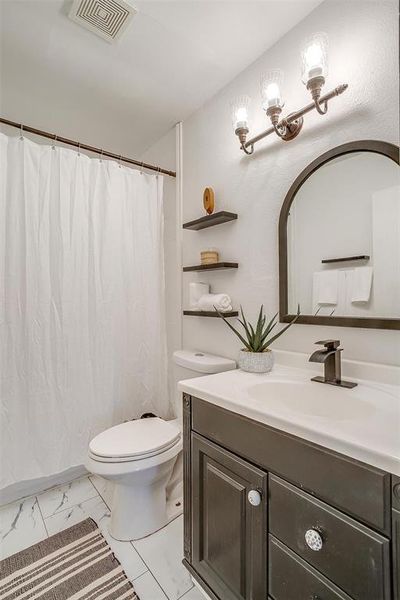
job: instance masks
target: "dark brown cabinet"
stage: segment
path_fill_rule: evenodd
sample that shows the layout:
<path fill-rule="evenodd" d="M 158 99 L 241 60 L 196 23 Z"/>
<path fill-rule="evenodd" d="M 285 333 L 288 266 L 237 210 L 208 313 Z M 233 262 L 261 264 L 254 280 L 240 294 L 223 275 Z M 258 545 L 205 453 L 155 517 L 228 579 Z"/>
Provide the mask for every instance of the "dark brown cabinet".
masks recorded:
<path fill-rule="evenodd" d="M 400 600 L 400 479 L 381 470 L 198 399 L 184 394 L 184 564 L 213 600 Z"/>
<path fill-rule="evenodd" d="M 394 565 L 393 578 L 394 596 L 394 600 L 400 600 L 400 511 L 393 510 L 393 561 Z"/>
<path fill-rule="evenodd" d="M 191 450 L 192 462 L 192 511 L 193 517 L 192 564 L 198 573 L 208 584 L 217 596 L 226 600 L 266 598 L 266 584 L 264 575 L 266 562 L 267 475 L 260 470 L 212 443 L 193 433 Z"/>
<path fill-rule="evenodd" d="M 400 477 L 394 476 L 392 478 L 392 545 L 393 563 L 394 567 L 393 572 L 393 580 L 394 600 L 400 600 Z"/>

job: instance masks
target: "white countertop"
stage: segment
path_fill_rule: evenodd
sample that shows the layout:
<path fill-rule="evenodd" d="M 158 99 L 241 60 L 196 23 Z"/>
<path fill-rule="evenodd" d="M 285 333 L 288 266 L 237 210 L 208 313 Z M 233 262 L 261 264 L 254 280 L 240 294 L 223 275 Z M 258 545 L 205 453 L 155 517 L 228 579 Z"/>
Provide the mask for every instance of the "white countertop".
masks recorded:
<path fill-rule="evenodd" d="M 389 472 L 400 476 L 400 386 L 354 379 L 359 385 L 351 390 L 318 383 L 310 382 L 316 389 L 307 387 L 312 375 L 309 370 L 275 364 L 273 371 L 267 374 L 252 374 L 237 370 L 181 381 L 178 385 L 179 390 L 236 413 L 310 441 Z M 297 404 L 296 385 L 306 391 L 310 390 L 321 404 L 322 411 L 318 410 L 319 405 L 314 403 L 317 410 L 313 411 L 300 396 Z M 290 382 L 289 395 L 285 389 L 285 382 Z M 283 395 L 290 404 L 285 406 Z M 290 405 L 295 406 L 295 410 L 290 409 Z"/>

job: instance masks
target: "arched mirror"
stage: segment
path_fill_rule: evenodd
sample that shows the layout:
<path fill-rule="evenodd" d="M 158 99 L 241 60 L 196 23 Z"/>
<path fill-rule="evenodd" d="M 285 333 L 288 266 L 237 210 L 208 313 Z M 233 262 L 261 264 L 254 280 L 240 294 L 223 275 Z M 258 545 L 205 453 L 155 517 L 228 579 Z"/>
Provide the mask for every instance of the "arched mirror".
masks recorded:
<path fill-rule="evenodd" d="M 301 314 L 298 323 L 392 329 L 400 329 L 400 184 L 399 147 L 389 143 L 369 140 L 348 143 L 334 148 L 316 159 L 296 179 L 287 193 L 281 210 L 279 228 L 280 321 L 287 322 L 292 319 L 300 305 Z"/>

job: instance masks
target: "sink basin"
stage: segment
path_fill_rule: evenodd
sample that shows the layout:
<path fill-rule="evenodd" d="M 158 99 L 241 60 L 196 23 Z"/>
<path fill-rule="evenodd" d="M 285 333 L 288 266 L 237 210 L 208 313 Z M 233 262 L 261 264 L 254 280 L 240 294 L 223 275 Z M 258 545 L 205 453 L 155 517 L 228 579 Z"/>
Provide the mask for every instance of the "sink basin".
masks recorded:
<path fill-rule="evenodd" d="M 349 420 L 362 419 L 372 416 L 376 411 L 374 405 L 362 398 L 358 387 L 352 390 L 308 381 L 269 381 L 249 386 L 247 391 L 250 398 L 264 404 L 269 409 L 298 415 L 302 414 L 310 418 L 317 418 L 341 420 Z"/>

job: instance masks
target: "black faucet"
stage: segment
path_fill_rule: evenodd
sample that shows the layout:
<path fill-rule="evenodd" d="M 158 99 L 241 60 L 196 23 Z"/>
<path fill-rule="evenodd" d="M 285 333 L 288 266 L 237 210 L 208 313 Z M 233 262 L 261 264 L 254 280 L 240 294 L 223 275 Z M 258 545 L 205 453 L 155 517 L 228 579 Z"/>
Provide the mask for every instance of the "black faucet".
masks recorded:
<path fill-rule="evenodd" d="M 310 356 L 309 361 L 311 362 L 324 363 L 324 377 L 316 376 L 310 380 L 313 381 L 348 388 L 354 388 L 357 384 L 357 383 L 346 381 L 342 381 L 341 376 L 341 353 L 343 349 L 339 348 L 340 342 L 339 340 L 326 340 L 315 342 L 316 344 L 325 346 L 325 349 L 321 349 L 316 351 Z"/>

